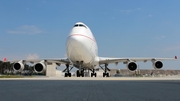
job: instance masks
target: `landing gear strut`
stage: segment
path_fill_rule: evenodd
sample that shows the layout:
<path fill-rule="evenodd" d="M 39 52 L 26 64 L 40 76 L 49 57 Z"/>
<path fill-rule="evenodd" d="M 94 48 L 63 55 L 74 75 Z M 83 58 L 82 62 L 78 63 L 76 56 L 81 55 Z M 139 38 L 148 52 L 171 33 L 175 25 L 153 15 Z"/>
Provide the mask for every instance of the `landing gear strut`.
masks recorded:
<path fill-rule="evenodd" d="M 105 64 L 105 68 L 104 69 L 100 66 L 104 71 L 103 76 L 104 77 L 109 77 L 110 76 L 108 72 L 106 72 L 111 70 L 107 67 L 108 65 L 109 64 Z"/>
<path fill-rule="evenodd" d="M 65 74 L 64 77 L 71 77 L 71 74 L 70 71 L 73 67 L 71 67 L 71 69 L 69 69 L 69 64 L 66 64 L 66 69 L 63 72 L 65 72 Z M 65 72 L 66 71 L 66 72 Z"/>

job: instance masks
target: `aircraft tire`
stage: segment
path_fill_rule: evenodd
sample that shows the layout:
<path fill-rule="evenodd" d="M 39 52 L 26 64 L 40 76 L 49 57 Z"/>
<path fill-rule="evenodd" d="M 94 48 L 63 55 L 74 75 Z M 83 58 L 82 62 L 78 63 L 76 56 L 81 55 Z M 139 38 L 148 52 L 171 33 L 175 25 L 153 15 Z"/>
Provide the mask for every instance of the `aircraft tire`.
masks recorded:
<path fill-rule="evenodd" d="M 93 73 L 91 73 L 91 77 L 93 77 Z"/>
<path fill-rule="evenodd" d="M 97 76 L 97 73 L 94 73 L 95 77 Z"/>
<path fill-rule="evenodd" d="M 65 72 L 64 77 L 67 77 L 67 73 L 66 74 Z"/>
<path fill-rule="evenodd" d="M 103 77 L 105 77 L 105 73 L 103 73 Z"/>
<path fill-rule="evenodd" d="M 106 73 L 106 77 L 109 77 L 109 73 Z"/>
<path fill-rule="evenodd" d="M 71 73 L 68 73 L 68 76 L 71 77 Z"/>

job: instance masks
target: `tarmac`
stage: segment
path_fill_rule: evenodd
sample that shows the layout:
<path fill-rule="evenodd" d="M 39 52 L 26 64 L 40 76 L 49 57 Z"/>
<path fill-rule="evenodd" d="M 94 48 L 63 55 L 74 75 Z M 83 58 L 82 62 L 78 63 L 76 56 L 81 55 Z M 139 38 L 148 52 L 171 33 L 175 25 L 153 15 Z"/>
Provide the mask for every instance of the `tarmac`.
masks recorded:
<path fill-rule="evenodd" d="M 33 78 L 1 78 L 0 81 L 0 101 L 180 101 L 180 78 L 178 77 L 155 78 L 145 77 L 136 78 L 134 77 L 119 77 L 101 78 L 79 77 L 81 78 L 74 77 L 68 78 L 60 77 L 37 77 Z"/>

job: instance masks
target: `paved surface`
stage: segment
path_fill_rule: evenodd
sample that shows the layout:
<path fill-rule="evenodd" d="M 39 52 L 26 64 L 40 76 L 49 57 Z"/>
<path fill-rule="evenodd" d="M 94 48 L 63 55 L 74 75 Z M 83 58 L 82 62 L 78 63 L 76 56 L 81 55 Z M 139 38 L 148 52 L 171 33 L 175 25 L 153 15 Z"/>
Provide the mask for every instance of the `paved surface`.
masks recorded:
<path fill-rule="evenodd" d="M 166 80 L 160 79 L 162 80 L 126 80 L 122 79 L 118 80 L 97 80 L 97 78 L 92 79 L 88 78 L 82 78 L 85 79 L 89 79 L 87 80 L 83 80 L 73 79 L 65 78 L 57 80 L 54 78 L 55 79 L 49 78 L 45 78 L 47 79 L 27 79 L 29 80 L 21 79 L 15 79 L 17 80 L 9 79 L 1 79 L 0 82 L 0 101 L 180 101 L 180 80 L 169 80 L 171 79 Z"/>

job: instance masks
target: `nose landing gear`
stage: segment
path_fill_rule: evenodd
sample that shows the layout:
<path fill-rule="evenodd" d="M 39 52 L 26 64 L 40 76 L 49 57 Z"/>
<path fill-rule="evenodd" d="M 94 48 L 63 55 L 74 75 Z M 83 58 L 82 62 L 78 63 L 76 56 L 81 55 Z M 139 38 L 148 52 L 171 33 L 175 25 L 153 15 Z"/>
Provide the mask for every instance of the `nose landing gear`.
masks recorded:
<path fill-rule="evenodd" d="M 84 69 L 80 70 L 77 70 L 76 74 L 78 78 L 79 77 L 81 76 L 84 77 Z"/>
<path fill-rule="evenodd" d="M 78 60 L 77 63 L 78 67 L 79 65 L 79 71 L 78 69 L 76 73 L 77 77 L 83 76 L 81 77 L 84 77 L 84 69 L 82 69 L 82 67 L 83 61 L 79 62 Z"/>

